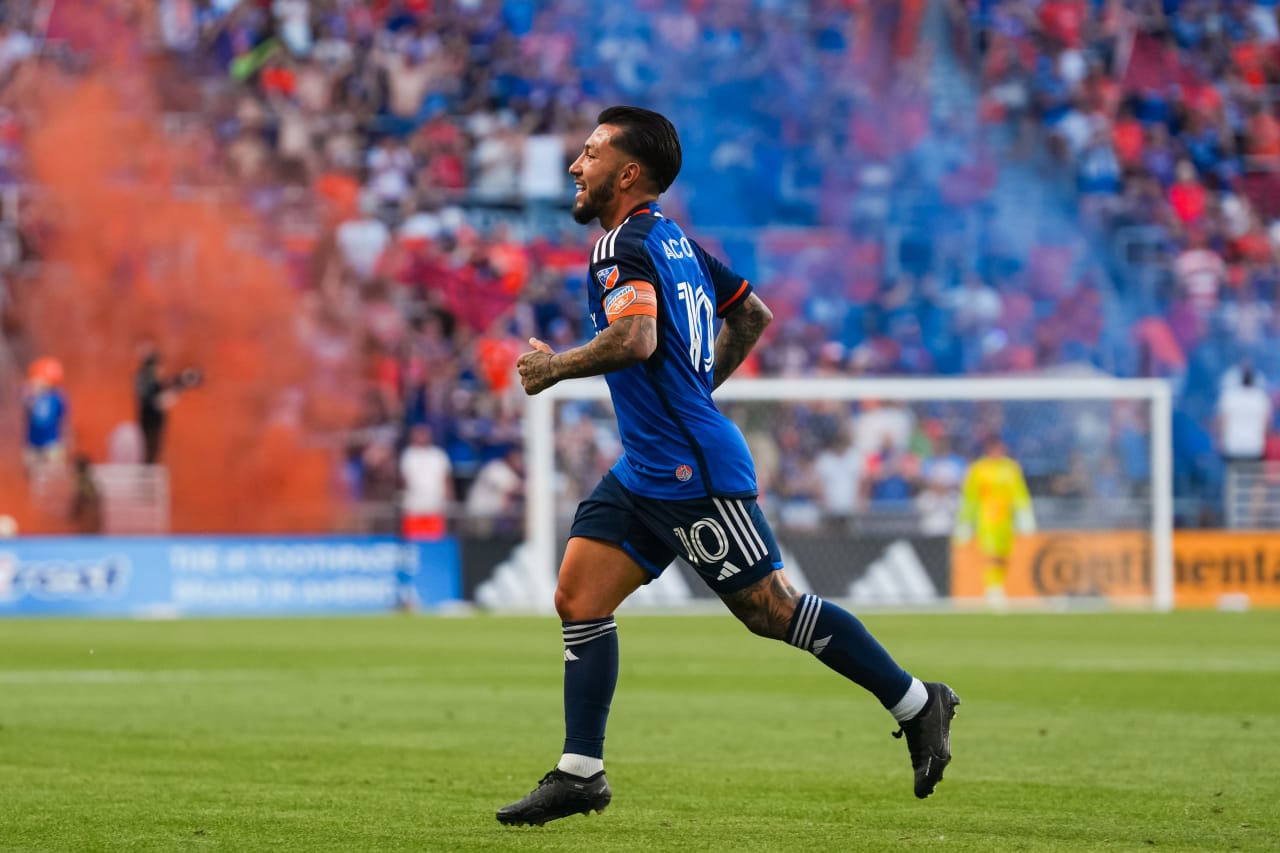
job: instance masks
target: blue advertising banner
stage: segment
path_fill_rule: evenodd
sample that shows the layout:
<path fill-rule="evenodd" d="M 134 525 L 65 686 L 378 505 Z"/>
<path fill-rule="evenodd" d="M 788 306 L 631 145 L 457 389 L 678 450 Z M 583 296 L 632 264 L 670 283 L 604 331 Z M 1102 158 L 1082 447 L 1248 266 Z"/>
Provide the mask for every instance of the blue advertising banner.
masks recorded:
<path fill-rule="evenodd" d="M 392 538 L 281 537 L 183 537 L 28 537 L 0 542 L 0 615 L 85 615 L 120 616 L 309 614 L 375 612 L 402 606 L 432 608 L 461 598 L 460 560 L 456 541 L 406 542 Z"/>

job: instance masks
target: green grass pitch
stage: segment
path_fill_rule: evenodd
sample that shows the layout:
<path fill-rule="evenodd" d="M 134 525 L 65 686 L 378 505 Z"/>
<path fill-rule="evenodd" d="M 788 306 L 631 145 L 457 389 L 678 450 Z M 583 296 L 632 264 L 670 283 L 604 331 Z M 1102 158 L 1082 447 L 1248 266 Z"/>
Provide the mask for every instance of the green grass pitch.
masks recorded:
<path fill-rule="evenodd" d="M 494 821 L 495 808 L 526 793 L 559 756 L 561 733 L 559 624 L 549 618 L 446 617 L 148 622 L 35 620 L 0 621 L 0 851 L 147 851 L 842 850 L 1280 850 L 1280 612 L 1169 614 L 868 614 L 866 623 L 910 671 L 950 682 L 964 700 L 953 728 L 954 760 L 934 798 L 914 800 L 905 743 L 890 738 L 893 722 L 871 697 L 798 650 L 752 637 L 727 615 L 619 617 L 623 666 L 610 729 L 608 756 L 614 802 L 603 815 L 577 816 L 538 828 L 504 828 Z"/>

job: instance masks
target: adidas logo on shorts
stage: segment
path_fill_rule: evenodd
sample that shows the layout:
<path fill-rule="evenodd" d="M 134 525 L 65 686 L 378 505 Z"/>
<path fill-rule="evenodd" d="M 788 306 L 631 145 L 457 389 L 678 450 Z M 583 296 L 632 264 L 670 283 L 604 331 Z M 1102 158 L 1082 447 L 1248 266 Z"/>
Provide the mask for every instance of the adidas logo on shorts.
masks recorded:
<path fill-rule="evenodd" d="M 740 573 L 741 570 L 728 561 L 726 561 L 717 577 L 717 581 L 723 581 L 735 575 Z"/>

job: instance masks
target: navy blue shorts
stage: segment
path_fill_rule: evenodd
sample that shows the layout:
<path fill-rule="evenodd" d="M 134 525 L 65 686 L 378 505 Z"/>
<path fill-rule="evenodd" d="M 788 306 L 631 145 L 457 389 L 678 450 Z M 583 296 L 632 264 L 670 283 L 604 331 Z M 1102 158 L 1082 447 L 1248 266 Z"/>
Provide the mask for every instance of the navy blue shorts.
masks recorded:
<path fill-rule="evenodd" d="M 569 536 L 590 538 L 618 545 L 656 578 L 677 555 L 687 561 L 711 589 L 719 594 L 736 592 L 756 582 L 783 566 L 776 540 L 756 500 L 713 497 L 675 501 L 646 498 L 628 491 L 612 473 L 608 473 L 578 508 Z"/>

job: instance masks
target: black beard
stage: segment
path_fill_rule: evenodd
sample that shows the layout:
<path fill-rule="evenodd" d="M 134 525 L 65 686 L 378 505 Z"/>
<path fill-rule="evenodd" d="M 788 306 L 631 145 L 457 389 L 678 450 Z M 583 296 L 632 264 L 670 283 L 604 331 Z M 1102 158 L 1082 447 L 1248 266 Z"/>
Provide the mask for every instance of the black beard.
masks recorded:
<path fill-rule="evenodd" d="M 589 190 L 583 202 L 572 209 L 572 218 L 579 224 L 587 224 L 599 217 L 604 207 L 608 205 L 614 198 L 614 175 L 610 177 L 596 189 Z"/>

